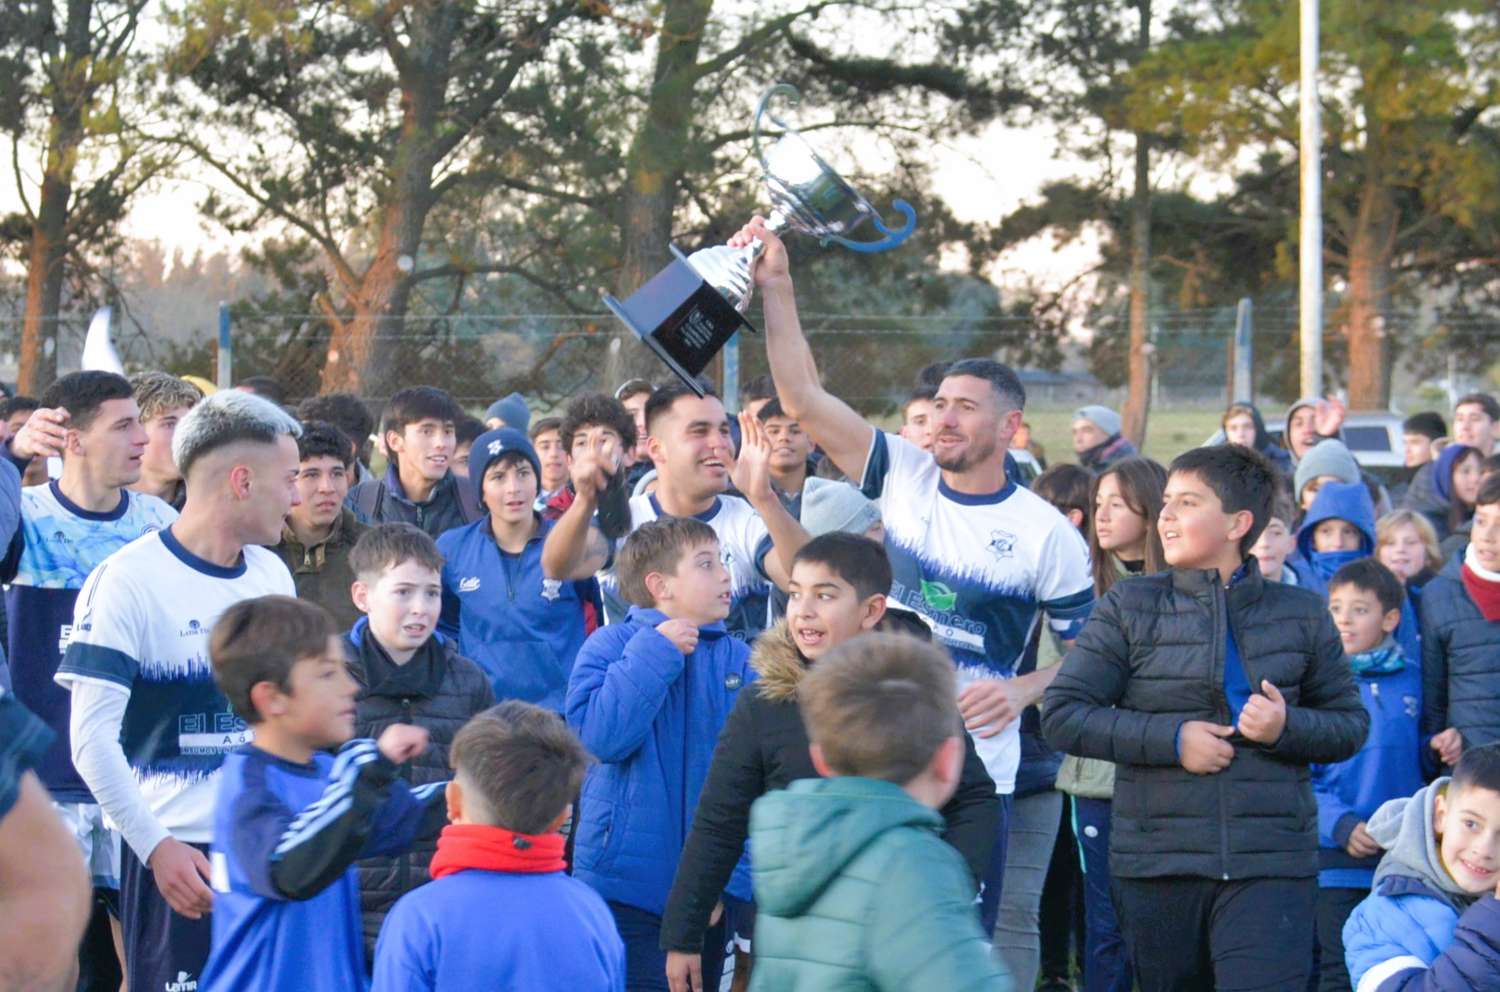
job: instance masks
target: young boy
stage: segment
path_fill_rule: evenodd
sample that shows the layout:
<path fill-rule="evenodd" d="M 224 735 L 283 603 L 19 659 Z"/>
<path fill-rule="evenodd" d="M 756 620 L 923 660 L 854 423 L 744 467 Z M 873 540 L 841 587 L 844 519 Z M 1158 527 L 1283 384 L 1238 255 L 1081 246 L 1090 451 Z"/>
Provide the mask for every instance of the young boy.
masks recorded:
<path fill-rule="evenodd" d="M 352 489 L 348 500 L 360 519 L 366 523 L 406 522 L 415 524 L 435 538 L 446 530 L 479 518 L 481 510 L 472 498 L 472 490 L 460 482 L 450 468 L 456 445 L 456 424 L 463 416 L 462 410 L 447 392 L 431 386 L 416 386 L 398 391 L 388 402 L 383 415 L 382 440 L 390 459 L 385 479 L 363 482 Z"/>
<path fill-rule="evenodd" d="M 973 902 L 974 880 L 955 851 L 938 838 L 944 822 L 937 812 L 955 792 L 964 760 L 963 727 L 957 710 L 954 663 L 940 648 L 901 635 L 873 634 L 854 639 L 822 656 L 797 691 L 814 767 L 823 778 L 803 779 L 757 800 L 750 816 L 758 913 L 752 990 L 783 992 L 835 988 L 1012 990 L 1014 985 L 990 949 L 977 923 Z"/>
<path fill-rule="evenodd" d="M 558 417 L 548 417 L 537 421 L 529 430 L 529 438 L 537 456 L 539 465 L 539 492 L 535 506 L 540 513 L 548 503 L 569 481 L 569 455 L 560 433 L 562 419 Z"/>
<path fill-rule="evenodd" d="M 891 565 L 882 545 L 866 537 L 837 531 L 814 538 L 796 554 L 792 568 L 787 618 L 763 634 L 754 645 L 751 662 L 759 676 L 752 690 L 741 693 L 722 731 L 677 871 L 662 923 L 662 947 L 667 953 L 668 975 L 676 989 L 698 974 L 698 953 L 717 902 L 728 884 L 749 832 L 750 805 L 763 794 L 788 787 L 796 779 L 817 777 L 807 748 L 807 732 L 797 708 L 798 691 L 812 667 L 837 646 L 882 624 L 887 616 L 886 594 L 891 584 Z M 944 838 L 964 857 L 976 884 L 989 865 L 1000 804 L 993 783 L 966 734 L 965 763 L 957 791 L 943 808 Z"/>
<path fill-rule="evenodd" d="M 363 990 L 366 986 L 365 960 L 359 933 L 359 892 L 352 866 L 358 857 L 403 850 L 417 837 L 436 835 L 446 815 L 441 783 L 410 790 L 399 774 L 399 766 L 423 752 L 429 735 L 419 727 L 399 724 L 386 727 L 378 742 L 354 737 L 356 685 L 349 676 L 331 620 L 321 607 L 288 597 L 270 596 L 240 602 L 226 610 L 214 627 L 209 652 L 215 680 L 240 717 L 254 728 L 254 740 L 226 758 L 216 805 L 212 848 L 212 948 L 200 985 L 204 990 L 256 992 L 297 989 Z M 342 744 L 336 758 L 323 752 Z"/>
<path fill-rule="evenodd" d="M 376 952 L 374 992 L 492 988 L 565 989 L 574 992 L 617 992 L 624 989 L 624 947 L 605 902 L 591 888 L 566 874 L 565 838 L 557 831 L 568 816 L 590 759 L 556 713 L 512 699 L 473 718 L 455 737 L 451 753 L 455 779 L 446 786 L 450 824 L 443 829 L 430 871 L 434 880 L 402 898 L 388 917 Z"/>
<path fill-rule="evenodd" d="M 754 677 L 746 644 L 729 634 L 724 623 L 730 608 L 730 581 L 713 528 L 691 517 L 667 518 L 642 524 L 624 543 L 616 560 L 621 592 L 633 607 L 623 621 L 595 631 L 578 654 L 567 693 L 567 721 L 599 763 L 588 772 L 583 788 L 575 836 L 574 874 L 605 897 L 626 944 L 628 989 L 666 989 L 664 953 L 659 949 L 661 915 L 718 736 L 742 686 Z M 705 988 L 716 988 L 722 940 L 708 940 L 703 947 Z M 730 894 L 749 899 L 748 886 Z"/>
<path fill-rule="evenodd" d="M 1272 501 L 1266 526 L 1251 549 L 1263 578 L 1269 582 L 1279 582 L 1291 585 L 1301 585 L 1295 566 L 1288 560 L 1296 550 L 1295 516 L 1289 496 L 1278 486 Z"/>
<path fill-rule="evenodd" d="M 1312 784 L 1318 807 L 1320 859 L 1317 923 L 1320 992 L 1346 992 L 1351 988 L 1341 940 L 1342 929 L 1352 909 L 1369 894 L 1381 849 L 1367 830 L 1370 817 L 1386 801 L 1411 795 L 1425 784 L 1419 726 L 1421 707 L 1421 666 L 1409 660 L 1392 635 L 1400 621 L 1405 591 L 1398 577 L 1373 558 L 1364 558 L 1341 567 L 1329 584 L 1330 610 L 1356 679 L 1364 706 L 1370 715 L 1370 731 L 1365 744 L 1355 756 L 1337 764 L 1312 766 Z"/>
<path fill-rule="evenodd" d="M 306 422 L 297 440 L 299 467 L 296 483 L 299 500 L 287 514 L 279 543 L 273 548 L 285 563 L 294 580 L 298 597 L 316 603 L 329 612 L 339 630 L 347 630 L 362 614 L 353 604 L 350 592 L 354 577 L 348 561 L 351 549 L 367 529 L 345 504 L 354 467 L 353 447 L 349 439 L 332 423 Z"/>
<path fill-rule="evenodd" d="M 1362 483 L 1329 482 L 1321 487 L 1308 510 L 1297 536 L 1299 579 L 1305 579 L 1304 586 L 1327 597 L 1328 583 L 1339 568 L 1352 561 L 1374 555 L 1376 541 L 1375 512 L 1367 487 Z"/>
<path fill-rule="evenodd" d="M 130 381 L 140 413 L 140 420 L 148 439 L 140 464 L 140 477 L 130 488 L 134 491 L 158 497 L 180 512 L 186 498 L 186 486 L 172 456 L 172 443 L 177 425 L 202 397 L 202 393 L 192 384 L 167 373 L 159 371 L 147 371 L 131 376 Z"/>
<path fill-rule="evenodd" d="M 1116 762 L 1110 869 L 1125 943 L 1144 991 L 1214 987 L 1294 989 L 1305 985 L 1310 971 L 1319 843 L 1307 765 L 1345 761 L 1363 744 L 1369 722 L 1333 623 L 1318 595 L 1264 580 L 1246 557 L 1268 517 L 1276 475 L 1262 455 L 1236 445 L 1189 450 L 1172 463 L 1158 525 L 1169 572 L 1121 580 L 1102 598 L 1046 694 L 1042 729 L 1057 750 Z"/>
<path fill-rule="evenodd" d="M 1464 748 L 1500 741 L 1500 579 L 1500 475 L 1486 480 L 1479 489 L 1468 548 L 1423 588 L 1421 615 L 1424 704 L 1423 734 L 1434 735 L 1430 744 L 1445 765 L 1453 765 Z"/>
<path fill-rule="evenodd" d="M 1388 801 L 1370 818 L 1369 833 L 1387 851 L 1375 873 L 1374 891 L 1354 909 L 1344 929 L 1343 940 L 1349 977 L 1359 992 L 1457 992 L 1495 988 L 1500 965 L 1500 902 L 1500 862 L 1500 748 L 1492 745 L 1465 750 L 1451 779 L 1441 777 L 1409 798 Z"/>
<path fill-rule="evenodd" d="M 357 684 L 356 734 L 375 739 L 385 728 L 396 723 L 415 724 L 428 732 L 429 747 L 403 770 L 405 780 L 417 786 L 444 781 L 449 777 L 449 750 L 458 731 L 470 718 L 494 705 L 490 680 L 476 663 L 458 654 L 457 642 L 438 633 L 442 556 L 429 536 L 411 524 L 382 524 L 367 531 L 349 553 L 353 602 L 364 615 L 342 639 L 350 673 Z M 358 867 L 366 953 L 372 958 L 382 921 L 398 899 L 423 881 L 436 845 L 422 840 L 400 855 L 362 861 Z"/>

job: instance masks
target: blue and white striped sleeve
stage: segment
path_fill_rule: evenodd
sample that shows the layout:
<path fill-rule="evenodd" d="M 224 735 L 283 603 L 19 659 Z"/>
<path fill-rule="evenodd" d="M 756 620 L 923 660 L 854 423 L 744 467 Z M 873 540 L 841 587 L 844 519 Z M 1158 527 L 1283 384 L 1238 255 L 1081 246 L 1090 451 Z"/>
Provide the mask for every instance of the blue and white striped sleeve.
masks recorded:
<path fill-rule="evenodd" d="M 343 746 L 331 768 L 328 784 L 320 798 L 297 813 L 261 782 L 244 788 L 236 799 L 234 817 L 236 828 L 228 843 L 254 892 L 270 899 L 304 900 L 312 898 L 343 875 L 364 853 L 379 810 L 396 776 L 396 766 L 381 755 L 374 741 L 359 738 Z"/>
<path fill-rule="evenodd" d="M 1095 600 L 1087 547 L 1078 531 L 1059 515 L 1059 519 L 1045 538 L 1039 553 L 1036 595 L 1040 606 L 1045 611 L 1051 631 L 1062 641 L 1073 641 L 1089 618 Z"/>

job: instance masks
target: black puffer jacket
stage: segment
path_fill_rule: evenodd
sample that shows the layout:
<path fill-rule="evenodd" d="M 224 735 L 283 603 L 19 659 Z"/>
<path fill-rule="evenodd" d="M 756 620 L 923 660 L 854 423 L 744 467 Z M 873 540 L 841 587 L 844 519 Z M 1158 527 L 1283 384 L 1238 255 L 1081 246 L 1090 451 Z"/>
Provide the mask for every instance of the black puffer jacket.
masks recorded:
<path fill-rule="evenodd" d="M 809 753 L 809 741 L 797 706 L 796 691 L 807 669 L 783 621 L 762 634 L 755 643 L 751 661 L 759 676 L 749 691 L 741 692 L 722 730 L 677 870 L 661 926 L 661 948 L 694 952 L 700 948 L 713 909 L 730 878 L 748 836 L 751 803 L 767 792 L 783 789 L 798 779 L 818 777 Z M 987 869 L 996 837 L 1000 804 L 994 784 L 966 734 L 966 756 L 958 789 L 941 812 L 947 822 L 944 837 L 962 856 L 977 881 Z"/>
<path fill-rule="evenodd" d="M 1422 657 L 1424 710 L 1421 730 L 1424 738 L 1452 727 L 1461 733 L 1465 749 L 1500 741 L 1500 621 L 1487 621 L 1465 588 L 1461 577 L 1462 559 L 1455 559 L 1423 587 L 1421 601 Z"/>
<path fill-rule="evenodd" d="M 1113 761 L 1116 765 L 1110 867 L 1115 876 L 1135 878 L 1180 875 L 1221 879 L 1314 876 L 1318 870 L 1317 812 L 1307 765 L 1342 761 L 1359 751 L 1369 722 L 1334 625 L 1320 597 L 1306 590 L 1263 581 L 1254 563 L 1225 591 L 1216 572 L 1182 570 L 1120 581 L 1099 602 L 1044 698 L 1043 729 L 1053 746 L 1067 753 Z M 1276 685 L 1287 702 L 1287 722 L 1279 743 L 1266 747 L 1233 735 L 1235 755 L 1229 767 L 1216 775 L 1191 774 L 1179 765 L 1176 744 L 1179 727 L 1190 720 L 1230 723 L 1224 684 L 1227 631 L 1232 631 L 1247 679 L 1255 692 L 1264 678 Z"/>
<path fill-rule="evenodd" d="M 448 755 L 455 734 L 471 717 L 495 704 L 490 681 L 475 662 L 458 655 L 455 642 L 435 636 L 404 666 L 394 666 L 369 633 L 366 620 L 360 620 L 344 638 L 350 672 L 361 687 L 356 700 L 356 736 L 377 739 L 388 726 L 396 723 L 415 724 L 428 730 L 430 737 L 426 752 L 401 767 L 400 775 L 409 785 L 418 786 L 452 778 Z M 363 922 L 367 959 L 373 960 L 374 945 L 383 920 L 398 898 L 428 880 L 427 869 L 436 848 L 435 840 L 417 842 L 407 854 L 391 858 L 371 858 L 358 863 Z"/>

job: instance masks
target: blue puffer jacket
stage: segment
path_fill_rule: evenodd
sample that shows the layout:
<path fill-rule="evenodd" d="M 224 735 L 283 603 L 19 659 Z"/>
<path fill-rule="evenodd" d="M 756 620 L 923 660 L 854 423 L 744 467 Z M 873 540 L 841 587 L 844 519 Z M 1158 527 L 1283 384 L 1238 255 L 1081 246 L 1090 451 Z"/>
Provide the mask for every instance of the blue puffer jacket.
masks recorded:
<path fill-rule="evenodd" d="M 1376 540 L 1375 510 L 1367 488 L 1361 483 L 1347 483 L 1329 482 L 1320 488 L 1298 532 L 1297 545 L 1299 562 L 1296 571 L 1301 584 L 1327 598 L 1327 585 L 1332 576 L 1342 565 L 1374 554 Z M 1319 523 L 1331 519 L 1341 519 L 1354 525 L 1360 532 L 1362 540 L 1358 551 L 1314 552 L 1313 533 Z"/>
<path fill-rule="evenodd" d="M 1421 604 L 1424 709 L 1423 732 L 1429 736 L 1452 726 L 1461 732 L 1465 748 L 1500 741 L 1500 621 L 1487 621 L 1463 585 L 1460 560 L 1454 560 L 1423 588 Z"/>
<path fill-rule="evenodd" d="M 687 658 L 655 628 L 669 618 L 658 610 L 636 607 L 620 622 L 594 632 L 579 652 L 567 693 L 567 721 L 599 763 L 588 771 L 578 808 L 573 873 L 607 898 L 661 916 L 719 734 L 742 687 L 754 679 L 749 647 L 718 623 L 701 628 L 697 649 Z M 738 898 L 750 898 L 748 879 L 742 870 L 727 890 Z"/>
<path fill-rule="evenodd" d="M 1355 673 L 1363 704 L 1371 716 L 1369 734 L 1357 755 L 1341 763 L 1311 765 L 1312 784 L 1318 808 L 1320 855 L 1319 885 L 1326 887 L 1369 889 L 1379 857 L 1355 859 L 1345 849 L 1354 827 L 1370 818 L 1385 801 L 1414 794 L 1425 785 L 1422 763 L 1423 740 L 1418 732 L 1421 709 L 1421 668 L 1413 661 L 1409 661 L 1401 670 L 1385 674 Z"/>
<path fill-rule="evenodd" d="M 1357 992 L 1464 992 L 1500 988 L 1500 900 L 1486 894 L 1461 914 L 1425 882 L 1413 877 L 1391 876 L 1381 880 L 1374 893 L 1357 907 L 1342 932 L 1346 961 Z"/>
<path fill-rule="evenodd" d="M 436 543 L 445 560 L 442 572 L 443 607 L 439 630 L 458 641 L 461 652 L 478 663 L 489 674 L 496 700 L 518 699 L 562 712 L 573 663 L 584 641 L 586 583 L 550 580 L 543 575 L 541 561 L 543 543 L 555 522 L 540 520 L 535 534 L 519 555 L 506 554 L 496 544 L 487 515 L 469 525 L 446 531 Z"/>

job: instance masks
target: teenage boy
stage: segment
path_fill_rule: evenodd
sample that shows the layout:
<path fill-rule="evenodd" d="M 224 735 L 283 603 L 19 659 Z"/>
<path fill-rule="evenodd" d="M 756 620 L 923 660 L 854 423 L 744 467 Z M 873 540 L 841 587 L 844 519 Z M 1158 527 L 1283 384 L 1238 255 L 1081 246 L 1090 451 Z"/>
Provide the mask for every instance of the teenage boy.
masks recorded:
<path fill-rule="evenodd" d="M 104 813 L 72 762 L 69 732 L 70 694 L 53 680 L 73 632 L 75 603 L 88 575 L 110 555 L 145 534 L 170 526 L 178 514 L 159 498 L 126 490 L 139 479 L 147 438 L 130 382 L 113 372 L 83 371 L 63 376 L 43 393 L 43 415 L 36 418 L 36 428 L 23 427 L 10 446 L 13 454 L 23 458 L 62 455 L 61 478 L 16 492 L 20 479 L 12 472 L 0 473 L 0 485 L 8 485 L 20 500 L 21 522 L 0 569 L 0 579 L 6 580 L 7 650 L 16 697 L 49 725 L 55 737 L 37 771 L 74 835 L 109 911 L 117 945 L 119 940 L 119 835 L 105 824 Z M 61 446 L 47 444 L 39 431 L 53 417 L 59 417 L 66 428 Z"/>
<path fill-rule="evenodd" d="M 1017 483 L 1009 474 L 1008 446 L 1024 415 L 1025 390 L 1012 369 L 990 359 L 968 359 L 936 368 L 932 452 L 876 429 L 821 385 L 810 347 L 802 333 L 784 244 L 756 218 L 730 240 L 739 247 L 758 237 L 766 247 L 754 270 L 765 308 L 767 355 L 783 409 L 798 421 L 831 461 L 880 505 L 894 576 L 891 594 L 897 604 L 922 615 L 959 667 L 960 711 L 1002 799 L 1002 816 L 982 901 L 981 929 L 993 929 L 1004 876 L 1010 805 L 1020 760 L 1019 716 L 1038 700 L 1057 669 L 1015 675 L 1043 612 L 1060 640 L 1069 644 L 1086 619 L 1094 598 L 1086 543 L 1059 511 Z"/>
<path fill-rule="evenodd" d="M 352 489 L 348 500 L 361 520 L 368 523 L 405 522 L 414 524 L 436 539 L 442 532 L 478 518 L 480 511 L 472 498 L 472 491 L 453 475 L 450 465 L 455 446 L 455 424 L 464 414 L 448 393 L 432 386 L 417 386 L 401 390 L 390 398 L 383 415 L 382 436 L 390 462 L 384 480 L 363 482 Z"/>
<path fill-rule="evenodd" d="M 1465 750 L 1451 779 L 1441 777 L 1409 798 L 1388 801 L 1373 816 L 1368 827 L 1374 841 L 1387 851 L 1375 873 L 1374 891 L 1353 911 L 1344 929 L 1343 941 L 1350 980 L 1360 992 L 1463 992 L 1494 988 L 1500 965 L 1500 761 L 1500 748 L 1492 745 Z"/>
<path fill-rule="evenodd" d="M 300 502 L 289 511 L 276 550 L 292 574 L 299 598 L 315 602 L 329 612 L 339 630 L 348 630 L 362 616 L 349 594 L 354 577 L 349 561 L 350 551 L 367 528 L 345 504 L 354 464 L 351 443 L 333 424 L 307 421 L 297 442 L 300 462 L 297 483 Z"/>
<path fill-rule="evenodd" d="M 42 406 L 35 397 L 17 395 L 0 401 L 0 423 L 6 439 L 14 438 L 26 424 L 32 414 Z M 46 457 L 36 457 L 28 460 L 13 456 L 12 460 L 21 476 L 21 486 L 28 487 L 45 483 L 48 479 Z"/>
<path fill-rule="evenodd" d="M 1305 986 L 1311 966 L 1319 837 L 1307 765 L 1345 761 L 1362 746 L 1369 722 L 1336 630 L 1320 597 L 1305 590 L 1265 581 L 1246 556 L 1268 517 L 1276 473 L 1262 455 L 1238 445 L 1189 450 L 1172 463 L 1158 525 L 1169 572 L 1119 581 L 1101 600 L 1047 693 L 1042 724 L 1050 744 L 1066 753 L 1116 762 L 1110 862 L 1122 933 L 1143 992 L 1205 988 L 1292 989 Z"/>
<path fill-rule="evenodd" d="M 1289 497 L 1279 485 L 1273 498 L 1265 527 L 1251 549 L 1263 578 L 1269 582 L 1279 582 L 1291 585 L 1301 585 L 1295 566 L 1289 559 L 1294 556 L 1297 544 L 1297 533 L 1295 527 L 1295 514 Z"/>
<path fill-rule="evenodd" d="M 138 480 L 128 487 L 134 491 L 155 496 L 180 511 L 186 497 L 185 483 L 172 457 L 172 440 L 178 423 L 203 396 L 197 387 L 175 376 L 159 371 L 149 371 L 133 375 L 130 380 L 147 440 Z"/>
<path fill-rule="evenodd" d="M 1453 766 L 1464 749 L 1500 740 L 1500 578 L 1500 474 L 1483 481 L 1479 490 L 1468 549 L 1423 588 L 1421 615 L 1424 716 L 1423 735 L 1432 735 L 1431 746 L 1445 765 Z"/>
<path fill-rule="evenodd" d="M 292 598 L 269 596 L 239 603 L 224 612 L 210 642 L 214 680 L 255 736 L 226 759 L 214 814 L 212 949 L 199 987 L 217 992 L 262 992 L 297 989 L 362 990 L 368 982 L 359 929 L 360 893 L 353 866 L 357 857 L 404 850 L 417 837 L 437 835 L 446 817 L 442 782 L 410 790 L 400 768 L 424 752 L 429 734 L 419 727 L 396 723 L 384 728 L 378 740 L 355 739 L 355 681 L 348 675 L 338 637 L 328 615 L 319 606 Z"/>
<path fill-rule="evenodd" d="M 350 479 L 351 487 L 374 478 L 368 467 L 369 454 L 375 422 L 368 408 L 361 399 L 351 393 L 335 392 L 307 398 L 298 406 L 297 415 L 300 421 L 320 421 L 333 424 L 350 440 L 355 471 Z"/>
<path fill-rule="evenodd" d="M 470 461 L 474 442 L 487 430 L 484 422 L 472 416 L 464 415 L 455 423 L 455 443 L 454 452 L 451 462 L 451 468 L 455 476 L 461 480 L 468 480 L 470 473 Z"/>
<path fill-rule="evenodd" d="M 446 532 L 436 545 L 442 562 L 442 631 L 482 667 L 498 699 L 518 699 L 543 705 L 561 714 L 574 660 L 585 638 L 585 603 L 590 590 L 587 582 L 558 582 L 545 577 L 542 562 L 543 542 L 554 525 L 535 510 L 541 468 L 537 454 L 524 433 L 504 427 L 482 434 L 475 447 L 472 484 L 488 513 L 472 524 Z"/>
<path fill-rule="evenodd" d="M 428 732 L 428 749 L 402 770 L 404 780 L 416 786 L 447 780 L 449 749 L 460 727 L 495 702 L 488 677 L 476 663 L 460 655 L 456 641 L 438 634 L 442 555 L 430 537 L 411 524 L 382 524 L 365 532 L 348 557 L 353 578 L 352 599 L 363 615 L 345 635 L 343 645 L 357 688 L 356 735 L 374 738 L 394 723 L 414 724 Z M 386 914 L 400 897 L 422 882 L 435 849 L 431 841 L 420 841 L 401 854 L 361 861 L 359 871 L 366 953 L 372 961 L 375 942 Z"/>
<path fill-rule="evenodd" d="M 650 453 L 658 472 L 657 489 L 630 499 L 631 529 L 664 517 L 694 518 L 707 523 L 717 535 L 731 579 L 733 601 L 727 627 L 734 636 L 752 641 L 767 625 L 770 583 L 784 586 L 793 555 L 809 536 L 776 496 L 769 469 L 771 445 L 760 422 L 743 412 L 739 418 L 742 435 L 739 457 L 734 455 L 728 417 L 719 398 L 710 390 L 702 397 L 683 383 L 658 388 L 645 406 Z M 601 486 L 585 486 L 545 543 L 543 562 L 548 577 L 563 580 L 586 579 L 605 567 L 608 560 L 608 543 L 591 538 L 591 521 L 595 506 L 592 496 Z M 606 570 L 601 576 L 607 609 L 619 603 L 617 576 Z M 597 465 L 599 476 L 611 476 L 619 471 L 620 459 L 616 454 L 611 462 Z M 744 498 L 725 494 L 732 482 Z"/>
<path fill-rule="evenodd" d="M 1138 449 L 1122 435 L 1122 419 L 1116 411 L 1101 405 L 1089 405 L 1075 411 L 1071 425 L 1072 445 L 1081 465 L 1093 473 L 1098 474 L 1117 462 L 1139 455 Z"/>
<path fill-rule="evenodd" d="M 667 953 L 667 973 L 673 992 L 701 988 L 699 953 L 715 907 L 730 880 L 749 834 L 750 806 L 760 796 L 818 774 L 809 756 L 807 732 L 797 707 L 798 693 L 810 669 L 838 645 L 878 627 L 887 615 L 885 598 L 891 583 L 890 562 L 881 544 L 857 534 L 834 532 L 814 538 L 798 552 L 793 564 L 787 617 L 756 640 L 750 662 L 759 676 L 750 690 L 741 693 L 721 733 L 676 873 L 663 920 L 661 946 Z M 965 762 L 956 792 L 942 807 L 944 837 L 965 860 L 975 888 L 989 865 L 999 804 L 992 782 L 966 734 Z"/>
<path fill-rule="evenodd" d="M 567 820 L 591 759 L 557 714 L 513 699 L 470 719 L 454 740 L 450 758 L 455 775 L 446 788 L 450 824 L 443 829 L 431 867 L 433 881 L 404 896 L 388 916 L 376 953 L 373 992 L 408 992 L 482 988 L 565 989 L 571 992 L 621 992 L 625 986 L 625 950 L 607 906 L 594 890 L 567 874 L 561 825 Z"/>
<path fill-rule="evenodd" d="M 769 468 L 773 486 L 779 498 L 794 516 L 798 516 L 804 484 L 809 477 L 814 446 L 810 438 L 797 421 L 786 415 L 778 399 L 772 398 L 763 405 L 756 416 L 764 428 L 766 437 L 771 445 Z"/>
<path fill-rule="evenodd" d="M 931 452 L 933 440 L 932 420 L 933 416 L 933 405 L 936 394 L 936 387 L 928 384 L 917 384 L 909 395 L 903 408 L 903 423 L 899 433 L 901 437 L 925 451 Z"/>
<path fill-rule="evenodd" d="M 574 876 L 590 884 L 607 900 L 626 945 L 627 989 L 667 991 L 665 955 L 659 948 L 661 916 L 716 741 L 739 692 L 754 675 L 745 643 L 729 634 L 724 622 L 731 607 L 731 579 L 716 534 L 708 524 L 688 516 L 644 523 L 623 543 L 617 563 L 622 592 L 634 606 L 624 621 L 595 631 L 578 655 L 567 696 L 567 720 L 599 764 L 589 770 L 583 789 L 575 831 Z M 711 937 L 703 945 L 705 988 L 716 988 L 724 942 Z M 732 894 L 748 900 L 748 887 L 741 885 Z"/>
<path fill-rule="evenodd" d="M 1476 448 L 1486 457 L 1495 451 L 1497 429 L 1500 425 L 1500 401 L 1485 393 L 1471 393 L 1459 399 L 1455 407 L 1453 418 L 1453 439 L 1456 443 Z"/>
<path fill-rule="evenodd" d="M 973 880 L 957 853 L 938 837 L 944 823 L 938 812 L 955 792 L 963 762 L 963 730 L 952 663 L 942 649 L 899 634 L 873 634 L 856 638 L 830 651 L 805 677 L 797 693 L 814 766 L 822 778 L 803 779 L 757 800 L 751 814 L 754 886 L 759 911 L 751 989 L 780 992 L 835 988 L 883 990 L 960 989 L 1011 992 L 1015 984 L 993 955 L 973 913 Z"/>
<path fill-rule="evenodd" d="M 1341 567 L 1329 583 L 1329 608 L 1370 718 L 1370 732 L 1360 752 L 1342 763 L 1312 766 L 1312 784 L 1318 807 L 1320 869 L 1318 874 L 1317 929 L 1320 992 L 1347 992 L 1351 987 L 1340 934 L 1350 913 L 1370 892 L 1381 850 L 1368 830 L 1371 816 L 1387 801 L 1412 795 L 1424 786 L 1423 749 L 1419 734 L 1421 703 L 1421 665 L 1407 657 L 1392 635 L 1400 621 L 1405 590 L 1397 576 L 1373 558 L 1363 558 Z"/>
<path fill-rule="evenodd" d="M 614 398 L 628 413 L 634 422 L 636 443 L 626 448 L 623 463 L 627 469 L 625 484 L 627 491 L 632 491 L 639 480 L 654 468 L 649 453 L 645 414 L 645 406 L 655 388 L 649 380 L 635 378 L 624 383 L 615 391 Z"/>
<path fill-rule="evenodd" d="M 102 810 L 122 835 L 120 888 L 127 980 L 131 989 L 154 990 L 201 979 L 209 947 L 212 898 L 207 846 L 213 835 L 213 803 L 226 753 L 249 740 L 249 731 L 211 679 L 207 658 L 208 639 L 219 615 L 235 602 L 267 594 L 295 595 L 293 580 L 281 560 L 265 546 L 277 542 L 285 517 L 297 500 L 297 422 L 272 403 L 248 392 L 226 389 L 202 401 L 178 424 L 173 453 L 188 485 L 188 500 L 176 521 L 123 547 L 93 569 L 78 596 L 70 640 L 56 679 L 72 692 L 69 727 L 74 765 Z M 48 435 L 59 425 L 43 420 Z"/>
<path fill-rule="evenodd" d="M 539 481 L 540 490 L 537 501 L 539 509 L 569 482 L 568 450 L 561 440 L 560 428 L 563 420 L 557 417 L 548 417 L 537 421 L 528 432 L 540 466 Z"/>

